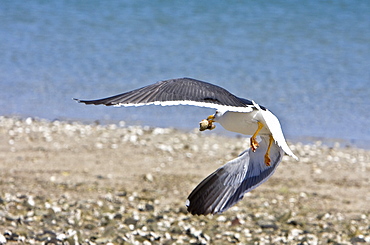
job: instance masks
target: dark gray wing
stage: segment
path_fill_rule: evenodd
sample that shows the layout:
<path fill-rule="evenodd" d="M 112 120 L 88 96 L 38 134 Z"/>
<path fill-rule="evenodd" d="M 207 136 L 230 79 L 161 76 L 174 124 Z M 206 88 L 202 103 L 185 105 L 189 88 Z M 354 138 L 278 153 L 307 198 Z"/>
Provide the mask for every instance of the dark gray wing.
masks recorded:
<path fill-rule="evenodd" d="M 74 99 L 81 103 L 98 105 L 102 104 L 108 106 L 138 106 L 155 104 L 153 105 L 191 105 L 205 107 L 215 108 L 217 109 L 223 106 L 230 107 L 232 108 L 229 110 L 248 112 L 252 110 L 253 104 L 251 101 L 237 97 L 221 87 L 205 82 L 189 78 L 180 78 L 163 81 L 121 94 L 106 98 L 94 100 L 84 100 Z"/>
<path fill-rule="evenodd" d="M 273 143 L 270 150 L 271 165 L 267 167 L 264 161 L 264 156 L 268 146 L 269 140 L 269 136 L 261 136 L 261 140 L 260 145 L 254 153 L 251 149 L 246 150 L 237 158 L 229 162 L 214 172 L 201 182 L 190 194 L 187 201 L 188 211 L 195 215 L 203 215 L 221 213 L 225 211 L 243 198 L 244 194 L 254 189 L 266 181 L 271 176 L 282 159 L 284 152 L 276 143 Z"/>

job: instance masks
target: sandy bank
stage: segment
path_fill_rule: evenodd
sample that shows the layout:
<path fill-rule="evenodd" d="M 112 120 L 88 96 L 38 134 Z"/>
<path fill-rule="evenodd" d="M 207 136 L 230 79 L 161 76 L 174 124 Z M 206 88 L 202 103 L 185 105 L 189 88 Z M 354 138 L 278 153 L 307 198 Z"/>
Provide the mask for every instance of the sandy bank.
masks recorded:
<path fill-rule="evenodd" d="M 76 122 L 49 121 L 0 117 L 0 239 L 5 238 L 9 244 L 20 240 L 29 243 L 49 240 L 60 244 L 64 241 L 96 244 L 112 242 L 117 243 L 172 244 L 177 242 L 203 244 L 270 242 L 294 244 L 300 242 L 342 243 L 370 241 L 370 151 L 353 148 L 329 148 L 317 142 L 310 145 L 296 144 L 290 146 L 300 158 L 299 162 L 286 156 L 274 175 L 270 180 L 249 194 L 233 208 L 221 215 L 196 217 L 187 214 L 184 204 L 189 193 L 206 176 L 248 147 L 248 141 L 243 138 L 228 138 L 209 133 L 205 134 L 197 131 L 186 133 L 172 129 L 127 126 L 121 125 L 86 125 Z"/>

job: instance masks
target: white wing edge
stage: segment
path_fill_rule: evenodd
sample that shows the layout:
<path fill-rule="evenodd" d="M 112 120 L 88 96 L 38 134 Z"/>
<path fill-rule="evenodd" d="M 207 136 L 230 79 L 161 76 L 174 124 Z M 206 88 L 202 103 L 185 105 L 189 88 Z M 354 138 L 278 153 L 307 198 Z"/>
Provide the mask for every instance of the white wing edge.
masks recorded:
<path fill-rule="evenodd" d="M 193 101 L 189 100 L 179 100 L 177 101 L 158 101 L 146 103 L 136 103 L 138 104 L 130 103 L 122 103 L 114 105 L 112 106 L 117 107 L 132 107 L 132 106 L 136 107 L 150 105 L 171 106 L 181 105 L 185 105 L 201 107 L 205 107 L 219 110 L 223 111 L 244 112 L 250 112 L 253 110 L 252 105 L 246 105 L 246 107 L 229 106 L 216 104 L 212 103 L 202 102 Z"/>

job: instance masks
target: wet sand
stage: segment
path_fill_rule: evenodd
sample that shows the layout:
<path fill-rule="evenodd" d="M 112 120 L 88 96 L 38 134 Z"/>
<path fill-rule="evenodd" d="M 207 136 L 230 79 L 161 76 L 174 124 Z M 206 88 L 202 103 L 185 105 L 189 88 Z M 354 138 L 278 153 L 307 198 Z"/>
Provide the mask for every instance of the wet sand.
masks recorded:
<path fill-rule="evenodd" d="M 294 153 L 300 158 L 299 162 L 286 156 L 271 179 L 245 196 L 243 200 L 223 214 L 206 216 L 193 216 L 187 213 L 185 203 L 187 197 L 195 186 L 209 174 L 236 156 L 248 147 L 248 139 L 243 137 L 232 138 L 217 136 L 217 130 L 205 133 L 195 129 L 191 133 L 170 129 L 117 125 L 88 125 L 77 122 L 53 121 L 0 117 L 0 244 L 5 241 L 9 244 L 37 244 L 41 243 L 70 244 L 177 244 L 223 244 L 227 243 L 246 244 L 299 244 L 352 244 L 366 242 L 370 243 L 370 151 L 356 148 L 327 147 L 319 142 L 308 144 L 289 144 Z"/>

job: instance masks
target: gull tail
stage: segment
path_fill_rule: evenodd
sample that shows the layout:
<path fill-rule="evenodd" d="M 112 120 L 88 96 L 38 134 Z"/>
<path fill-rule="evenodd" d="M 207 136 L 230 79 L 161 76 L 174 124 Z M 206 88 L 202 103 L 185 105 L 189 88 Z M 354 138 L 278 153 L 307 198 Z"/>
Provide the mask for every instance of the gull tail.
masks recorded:
<path fill-rule="evenodd" d="M 258 104 L 253 101 L 252 100 L 253 105 L 259 110 L 262 116 L 263 124 L 268 128 L 272 135 L 276 143 L 283 149 L 286 154 L 292 157 L 296 160 L 299 160 L 297 156 L 293 153 L 287 144 L 282 130 L 281 125 L 278 119 L 273 113 L 266 109 L 267 110 L 262 110 Z"/>

